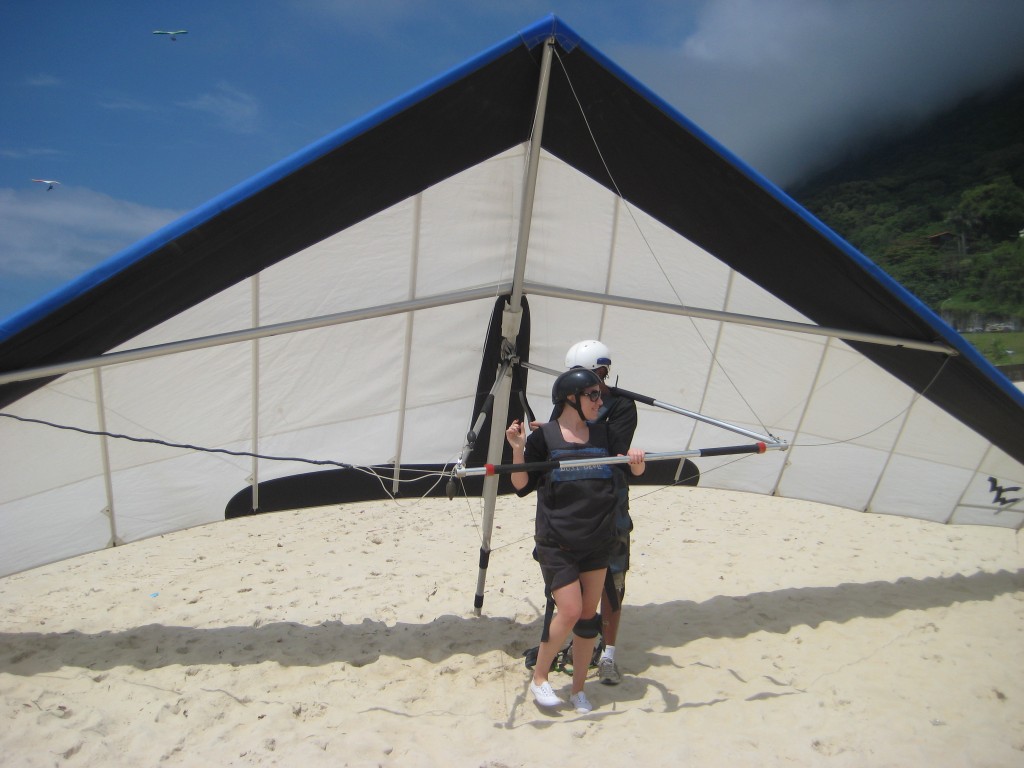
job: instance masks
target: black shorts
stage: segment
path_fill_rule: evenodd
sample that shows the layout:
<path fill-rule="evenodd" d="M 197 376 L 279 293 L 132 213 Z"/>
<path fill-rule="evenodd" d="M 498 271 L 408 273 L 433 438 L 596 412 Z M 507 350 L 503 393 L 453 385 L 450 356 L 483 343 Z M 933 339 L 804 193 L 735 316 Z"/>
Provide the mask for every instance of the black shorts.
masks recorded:
<path fill-rule="evenodd" d="M 533 555 L 540 565 L 546 589 L 550 593 L 579 579 L 581 573 L 607 568 L 612 554 L 617 544 L 616 540 L 612 540 L 605 546 L 592 552 L 580 553 L 564 549 L 546 542 L 536 542 Z"/>

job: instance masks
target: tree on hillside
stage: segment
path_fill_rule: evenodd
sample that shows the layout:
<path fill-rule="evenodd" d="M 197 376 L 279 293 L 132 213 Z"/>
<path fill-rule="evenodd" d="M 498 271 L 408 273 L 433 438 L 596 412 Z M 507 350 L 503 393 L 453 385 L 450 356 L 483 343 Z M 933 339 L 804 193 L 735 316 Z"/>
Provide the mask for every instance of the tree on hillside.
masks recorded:
<path fill-rule="evenodd" d="M 826 224 L 931 307 L 964 327 L 1013 318 L 1024 319 L 1024 240 L 1017 236 L 1024 227 L 1024 74 L 998 92 L 979 94 L 909 133 L 881 140 L 815 178 L 804 181 L 790 193 Z"/>
<path fill-rule="evenodd" d="M 1017 238 L 1019 232 L 1024 226 L 1024 191 L 1017 187 L 1009 175 L 1001 175 L 990 182 L 972 187 L 962 193 L 959 202 L 949 215 L 950 224 L 965 238 L 969 251 L 988 247 Z"/>
<path fill-rule="evenodd" d="M 1011 242 L 1001 244 L 992 250 L 978 255 L 975 260 L 964 290 L 958 295 L 963 303 L 988 308 L 1005 316 L 1024 316 L 1024 240 L 1018 238 Z"/>

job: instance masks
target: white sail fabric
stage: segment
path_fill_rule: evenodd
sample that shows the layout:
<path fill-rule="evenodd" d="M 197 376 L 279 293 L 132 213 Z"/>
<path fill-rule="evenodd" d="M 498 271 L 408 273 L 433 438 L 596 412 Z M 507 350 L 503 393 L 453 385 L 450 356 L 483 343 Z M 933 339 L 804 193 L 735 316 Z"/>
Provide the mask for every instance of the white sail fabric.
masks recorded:
<path fill-rule="evenodd" d="M 499 371 L 481 371 L 494 304 L 513 285 L 524 196 L 537 52 L 548 33 L 562 45 L 532 208 L 522 287 L 529 304 L 529 342 L 515 352 L 542 369 L 561 370 L 566 349 L 580 339 L 599 338 L 613 350 L 613 375 L 621 388 L 787 444 L 785 451 L 697 459 L 705 487 L 773 494 L 937 522 L 1023 527 L 1023 398 L 947 327 L 823 227 L 639 88 L 554 19 L 511 38 L 475 62 L 189 215 L 0 330 L 0 575 L 101 548 L 223 519 L 229 499 L 269 481 L 349 465 L 379 468 L 385 490 L 401 466 L 451 464 L 462 456 L 486 381 Z M 633 444 L 655 452 L 727 446 L 750 440 L 716 424 L 644 403 Z M 550 410 L 550 375 L 529 371 L 527 397 L 540 419 Z M 863 333 L 904 339 L 878 355 Z M 421 147 L 394 138 L 426 136 Z M 300 460 L 334 462 L 320 470 Z"/>
<path fill-rule="evenodd" d="M 1024 485 L 1023 467 L 840 341 L 824 337 L 538 296 L 532 299 L 532 362 L 558 370 L 573 339 L 600 338 L 614 351 L 614 373 L 621 387 L 786 441 L 789 451 L 700 460 L 703 486 L 773 494 L 941 522 L 1022 526 L 1021 505 L 993 509 L 990 494 L 971 492 L 993 475 L 1005 485 Z M 12 414 L 100 431 L 277 456 L 332 460 L 357 465 L 455 461 L 464 442 L 491 299 L 477 300 L 235 343 L 69 374 L 9 407 Z M 524 148 L 518 146 L 305 250 L 121 345 L 129 350 L 490 286 L 495 296 L 511 275 Z M 238 457 L 73 433 L 33 424 L 3 423 L 0 513 L 6 525 L 0 557 L 5 573 L 109 545 L 222 519 L 226 501 L 243 486 L 306 468 L 291 462 L 257 461 Z M 555 158 L 543 155 L 526 282 L 790 321 L 809 322 L 797 312 Z M 634 443 L 652 452 L 742 443 L 729 431 L 643 404 Z M 551 378 L 533 373 L 528 398 L 542 414 L 548 408 Z M 470 226 L 450 227 L 452 209 Z"/>

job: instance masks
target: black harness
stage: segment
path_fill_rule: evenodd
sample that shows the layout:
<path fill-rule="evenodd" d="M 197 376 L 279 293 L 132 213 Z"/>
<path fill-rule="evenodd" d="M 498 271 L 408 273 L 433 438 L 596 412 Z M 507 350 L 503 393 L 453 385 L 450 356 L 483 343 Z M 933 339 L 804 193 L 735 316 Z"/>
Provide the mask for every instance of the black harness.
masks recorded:
<path fill-rule="evenodd" d="M 538 487 L 538 513 L 536 540 L 540 543 L 554 545 L 566 550 L 592 551 L 616 536 L 615 513 L 618 494 L 624 479 L 609 463 L 579 467 L 558 467 L 550 471 Z M 565 460 L 608 457 L 608 435 L 605 423 L 589 424 L 590 438 L 586 445 L 566 442 L 557 421 L 550 421 L 541 426 L 547 448 L 547 460 Z M 555 605 L 549 585 L 545 584 L 546 609 L 541 640 L 547 642 Z M 605 588 L 615 611 L 620 605 L 610 569 L 606 574 Z"/>

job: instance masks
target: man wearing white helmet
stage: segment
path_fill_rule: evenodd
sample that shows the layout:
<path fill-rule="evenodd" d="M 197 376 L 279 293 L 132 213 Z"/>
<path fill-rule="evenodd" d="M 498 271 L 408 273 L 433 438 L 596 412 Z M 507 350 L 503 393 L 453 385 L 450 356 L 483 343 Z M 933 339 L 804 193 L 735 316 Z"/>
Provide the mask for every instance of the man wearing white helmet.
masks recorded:
<path fill-rule="evenodd" d="M 605 646 L 598 663 L 599 680 L 605 685 L 617 685 L 622 679 L 615 661 L 616 642 L 625 590 L 625 576 L 629 566 L 630 532 L 633 526 L 629 513 L 628 488 L 622 487 L 616 517 L 619 543 L 609 567 L 616 595 L 609 595 L 607 589 L 602 596 L 600 611 L 602 622 L 602 636 Z M 630 445 L 637 425 L 637 407 L 632 399 L 615 396 L 606 384 L 611 368 L 611 353 L 607 346 L 598 340 L 584 340 L 573 345 L 567 352 L 565 363 L 566 369 L 583 368 L 595 372 L 601 381 L 602 406 L 595 421 L 605 422 L 609 432 L 625 445 Z"/>

